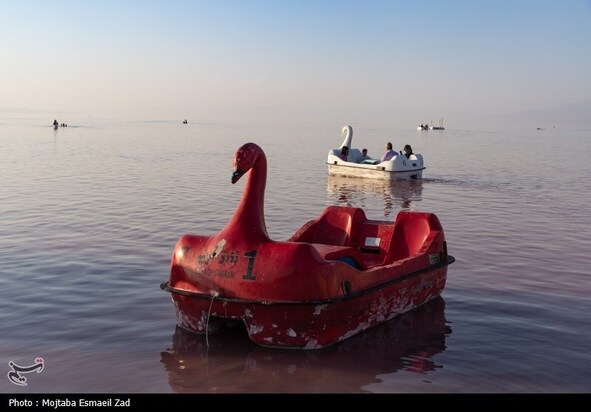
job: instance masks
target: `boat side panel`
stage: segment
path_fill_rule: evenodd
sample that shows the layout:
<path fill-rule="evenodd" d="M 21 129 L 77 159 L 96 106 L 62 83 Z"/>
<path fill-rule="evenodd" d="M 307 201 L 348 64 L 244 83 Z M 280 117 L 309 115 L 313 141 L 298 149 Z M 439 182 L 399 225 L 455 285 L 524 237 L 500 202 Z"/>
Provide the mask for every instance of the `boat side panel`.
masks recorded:
<path fill-rule="evenodd" d="M 394 171 L 383 169 L 377 166 L 367 167 L 361 167 L 367 165 L 352 166 L 336 164 L 332 164 L 328 163 L 328 173 L 332 176 L 337 176 L 374 179 L 383 180 L 396 180 L 421 179 L 424 168 L 398 171 Z"/>
<path fill-rule="evenodd" d="M 173 299 L 177 312 L 177 321 L 179 326 L 197 333 L 204 333 L 212 328 L 209 322 L 215 325 L 222 319 L 233 320 L 242 320 L 245 324 L 250 338 L 256 343 L 263 346 L 306 349 L 319 349 L 339 342 L 415 308 L 440 295 L 445 285 L 447 273 L 447 267 L 440 267 L 427 273 L 352 298 L 325 304 L 277 304 L 224 302 L 215 298 L 203 299 L 173 294 Z"/>

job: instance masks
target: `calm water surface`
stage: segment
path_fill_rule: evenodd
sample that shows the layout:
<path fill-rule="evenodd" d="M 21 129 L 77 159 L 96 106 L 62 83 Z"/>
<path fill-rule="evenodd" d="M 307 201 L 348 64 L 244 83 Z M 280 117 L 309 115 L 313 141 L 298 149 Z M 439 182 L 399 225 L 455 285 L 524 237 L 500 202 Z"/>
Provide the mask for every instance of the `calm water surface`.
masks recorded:
<path fill-rule="evenodd" d="M 456 130 L 432 131 L 370 129 L 354 124 L 354 147 L 367 147 L 372 155 L 379 156 L 386 140 L 400 150 L 407 143 L 424 156 L 427 168 L 422 181 L 385 183 L 327 177 L 325 160 L 328 149 L 341 145 L 340 125 L 329 125 L 324 129 L 280 129 L 177 122 L 103 122 L 80 120 L 56 131 L 49 127 L 53 119 L 0 118 L 0 392 L 124 392 L 257 393 L 434 392 L 555 393 L 591 391 L 591 290 L 589 256 L 591 249 L 591 130 L 566 129 L 491 131 Z M 207 339 L 177 330 L 171 297 L 158 287 L 168 276 L 170 253 L 182 233 L 213 234 L 225 225 L 239 201 L 245 179 L 230 185 L 232 156 L 236 148 L 249 140 L 265 149 L 269 166 L 265 209 L 268 231 L 273 239 L 283 240 L 331 204 L 363 207 L 370 219 L 394 219 L 400 209 L 436 212 L 445 230 L 449 252 L 458 260 L 448 268 L 448 282 L 441 299 L 330 348 L 307 352 L 265 349 L 252 344 L 240 328 Z M 27 387 L 16 386 L 7 378 L 10 361 L 25 367 L 39 357 L 44 358 L 44 371 L 27 375 Z"/>

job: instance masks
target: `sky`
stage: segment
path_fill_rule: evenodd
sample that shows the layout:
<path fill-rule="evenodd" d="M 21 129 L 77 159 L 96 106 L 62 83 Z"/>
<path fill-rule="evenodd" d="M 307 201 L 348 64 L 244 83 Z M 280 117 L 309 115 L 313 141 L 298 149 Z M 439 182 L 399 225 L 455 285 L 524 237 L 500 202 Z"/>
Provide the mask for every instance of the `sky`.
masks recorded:
<path fill-rule="evenodd" d="M 205 0 L 0 0 L 0 113 L 14 111 L 40 111 L 52 117 L 85 116 L 124 119 L 188 119 L 195 122 L 239 122 L 289 124 L 363 124 L 409 126 L 445 118 L 446 124 L 461 126 L 502 115 L 565 107 L 591 107 L 591 0 L 410 0 Z"/>

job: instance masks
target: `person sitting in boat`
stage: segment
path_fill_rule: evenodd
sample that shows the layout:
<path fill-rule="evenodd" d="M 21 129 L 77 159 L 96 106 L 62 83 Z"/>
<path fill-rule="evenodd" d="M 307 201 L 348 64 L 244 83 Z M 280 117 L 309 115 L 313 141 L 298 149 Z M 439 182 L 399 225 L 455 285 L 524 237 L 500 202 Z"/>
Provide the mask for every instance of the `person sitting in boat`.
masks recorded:
<path fill-rule="evenodd" d="M 370 160 L 372 158 L 368 156 L 368 150 L 365 148 L 363 148 L 362 151 L 362 162 L 366 160 Z"/>
<path fill-rule="evenodd" d="M 413 154 L 411 146 L 408 143 L 406 146 L 405 144 L 403 151 L 400 151 L 401 156 L 403 154 L 405 155 L 408 160 L 412 154 Z"/>
<path fill-rule="evenodd" d="M 348 156 L 349 152 L 349 150 L 348 146 L 343 146 L 341 150 L 340 158 L 345 161 L 347 161 Z"/>
<path fill-rule="evenodd" d="M 381 156 L 380 162 L 388 161 L 389 160 L 398 154 L 396 152 L 392 150 L 392 144 L 391 142 L 387 142 L 385 146 L 386 151 L 382 157 Z"/>
<path fill-rule="evenodd" d="M 56 127 L 58 126 L 58 121 L 54 119 L 53 126 Z"/>
<path fill-rule="evenodd" d="M 359 163 L 370 164 L 376 164 L 379 162 L 371 157 L 367 154 L 368 152 L 369 151 L 365 148 L 363 149 L 362 150 L 362 155 L 361 162 Z"/>

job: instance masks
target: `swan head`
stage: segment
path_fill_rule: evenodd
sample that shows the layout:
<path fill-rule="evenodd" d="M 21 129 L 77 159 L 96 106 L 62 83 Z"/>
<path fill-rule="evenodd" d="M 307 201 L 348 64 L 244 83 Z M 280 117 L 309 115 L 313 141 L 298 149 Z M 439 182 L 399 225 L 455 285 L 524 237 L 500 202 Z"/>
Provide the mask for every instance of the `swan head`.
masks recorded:
<path fill-rule="evenodd" d="M 353 133 L 352 126 L 348 125 L 342 128 L 342 137 L 352 136 Z"/>
<path fill-rule="evenodd" d="M 232 184 L 236 183 L 242 176 L 252 168 L 261 154 L 263 154 L 262 149 L 257 145 L 253 143 L 246 143 L 237 149 L 234 156 L 233 163 L 233 172 L 231 180 Z"/>

